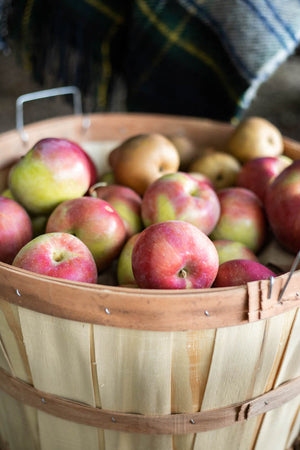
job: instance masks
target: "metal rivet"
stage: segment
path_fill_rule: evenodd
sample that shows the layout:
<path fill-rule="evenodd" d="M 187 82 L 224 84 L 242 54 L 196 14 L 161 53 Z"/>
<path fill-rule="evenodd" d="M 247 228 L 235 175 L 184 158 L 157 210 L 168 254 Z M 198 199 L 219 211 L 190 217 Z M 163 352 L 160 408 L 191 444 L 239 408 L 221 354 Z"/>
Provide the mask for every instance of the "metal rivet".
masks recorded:
<path fill-rule="evenodd" d="M 112 418 L 112 422 L 116 423 L 116 420 L 113 416 Z"/>
<path fill-rule="evenodd" d="M 42 403 L 45 404 L 46 404 L 46 402 L 45 398 L 41 398 Z"/>
<path fill-rule="evenodd" d="M 209 312 L 206 310 L 205 309 L 204 313 L 206 316 L 210 316 Z"/>
<path fill-rule="evenodd" d="M 296 292 L 296 296 L 299 297 L 300 296 L 299 292 Z"/>
<path fill-rule="evenodd" d="M 108 308 L 105 308 L 105 310 L 106 314 L 110 315 L 111 314 Z"/>
<path fill-rule="evenodd" d="M 195 420 L 194 419 L 190 419 L 190 423 L 193 424 L 195 424 Z"/>
<path fill-rule="evenodd" d="M 16 292 L 18 296 L 21 296 L 21 294 L 19 290 L 20 289 L 16 289 Z"/>

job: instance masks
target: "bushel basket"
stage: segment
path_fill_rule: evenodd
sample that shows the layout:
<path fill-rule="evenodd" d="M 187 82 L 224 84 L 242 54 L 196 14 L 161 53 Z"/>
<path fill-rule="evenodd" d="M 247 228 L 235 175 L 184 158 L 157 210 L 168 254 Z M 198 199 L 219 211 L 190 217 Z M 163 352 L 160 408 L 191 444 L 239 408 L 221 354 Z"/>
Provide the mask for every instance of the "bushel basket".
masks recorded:
<path fill-rule="evenodd" d="M 295 271 L 290 278 L 288 272 L 278 277 L 237 287 L 182 291 L 147 290 L 70 282 L 34 274 L 0 262 L 0 429 L 2 448 L 13 450 L 188 450 L 283 450 L 291 447 L 300 430 L 300 271 Z M 209 145 L 220 149 L 232 129 L 231 125 L 205 120 L 173 116 L 125 114 L 95 114 L 90 116 L 90 125 L 86 128 L 81 115 L 43 121 L 24 127 L 29 139 L 24 145 L 17 131 L 10 131 L 0 135 L 1 189 L 5 187 L 9 166 L 42 137 L 65 137 L 77 142 L 87 150 L 103 173 L 107 165 L 107 154 L 117 143 L 135 134 L 150 132 L 185 135 L 200 145 Z M 285 138 L 285 153 L 295 159 L 300 158 L 300 144 Z"/>

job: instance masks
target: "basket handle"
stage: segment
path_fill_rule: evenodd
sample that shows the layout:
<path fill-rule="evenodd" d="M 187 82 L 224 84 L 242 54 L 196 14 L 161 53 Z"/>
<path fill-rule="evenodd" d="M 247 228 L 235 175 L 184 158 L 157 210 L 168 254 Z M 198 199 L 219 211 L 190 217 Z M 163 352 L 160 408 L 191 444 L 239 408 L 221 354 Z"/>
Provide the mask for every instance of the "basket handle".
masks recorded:
<path fill-rule="evenodd" d="M 57 88 L 49 89 L 33 92 L 19 96 L 16 101 L 16 128 L 20 135 L 22 141 L 25 145 L 29 139 L 27 134 L 24 129 L 24 119 L 23 106 L 25 102 L 46 98 L 55 97 L 53 96 L 69 95 L 69 94 L 73 95 L 73 102 L 74 114 L 82 115 L 82 99 L 80 90 L 75 86 L 66 86 Z M 87 129 L 90 125 L 90 121 L 88 117 L 83 117 L 82 128 Z"/>

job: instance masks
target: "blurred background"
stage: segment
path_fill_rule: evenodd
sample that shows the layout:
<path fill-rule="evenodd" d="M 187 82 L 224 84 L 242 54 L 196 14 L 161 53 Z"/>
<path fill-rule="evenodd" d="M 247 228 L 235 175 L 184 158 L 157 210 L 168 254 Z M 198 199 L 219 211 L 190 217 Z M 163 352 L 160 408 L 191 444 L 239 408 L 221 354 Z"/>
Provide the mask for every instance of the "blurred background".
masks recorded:
<path fill-rule="evenodd" d="M 300 141 L 300 53 L 298 49 L 259 89 L 255 98 L 243 116 L 257 115 L 266 118 L 279 128 L 284 135 Z M 15 128 L 16 100 L 20 95 L 38 90 L 45 89 L 50 86 L 41 86 L 33 80 L 28 72 L 20 66 L 12 53 L 4 54 L 0 52 L 0 133 L 4 132 Z M 73 112 L 72 104 L 66 101 L 66 97 L 55 97 L 48 99 L 44 99 L 24 104 L 24 120 L 26 124 L 49 118 L 67 115 Z M 111 111 L 125 111 L 124 93 L 121 85 L 113 97 Z"/>

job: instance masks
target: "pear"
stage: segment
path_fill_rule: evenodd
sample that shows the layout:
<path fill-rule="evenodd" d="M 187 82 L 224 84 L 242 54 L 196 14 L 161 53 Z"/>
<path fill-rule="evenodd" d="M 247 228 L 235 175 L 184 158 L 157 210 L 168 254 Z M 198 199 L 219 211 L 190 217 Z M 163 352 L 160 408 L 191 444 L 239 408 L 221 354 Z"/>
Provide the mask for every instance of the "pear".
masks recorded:
<path fill-rule="evenodd" d="M 202 153 L 201 148 L 194 143 L 189 137 L 179 134 L 177 135 L 168 135 L 167 138 L 173 143 L 177 150 L 179 154 L 180 158 L 180 170 L 185 171 L 188 167 L 192 161 Z"/>
<path fill-rule="evenodd" d="M 137 192 L 142 196 L 149 185 L 158 178 L 165 174 L 178 171 L 180 160 L 179 154 L 173 143 L 163 135 L 155 133 L 149 133 L 134 136 L 124 141 L 109 154 L 109 163 L 114 176 L 115 182 L 129 187 Z"/>
<path fill-rule="evenodd" d="M 253 158 L 271 156 L 280 156 L 283 152 L 283 138 L 279 129 L 267 120 L 260 117 L 250 117 L 241 121 L 229 137 L 226 146 L 226 151 L 237 158 L 240 162 L 244 163 Z"/>

